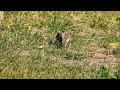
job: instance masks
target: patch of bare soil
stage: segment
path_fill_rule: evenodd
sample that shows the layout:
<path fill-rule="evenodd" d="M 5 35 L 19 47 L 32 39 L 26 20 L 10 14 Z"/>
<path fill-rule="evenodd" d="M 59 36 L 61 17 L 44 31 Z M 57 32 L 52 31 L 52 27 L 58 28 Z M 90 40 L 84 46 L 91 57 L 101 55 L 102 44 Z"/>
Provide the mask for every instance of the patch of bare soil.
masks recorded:
<path fill-rule="evenodd" d="M 88 45 L 88 50 L 87 55 L 93 59 L 93 60 L 91 64 L 94 65 L 95 65 L 95 64 L 99 66 L 99 65 L 106 64 L 112 67 L 114 67 L 118 65 L 119 63 L 120 65 L 120 58 L 116 57 L 115 55 L 109 54 L 105 54 L 106 50 L 103 48 L 99 48 L 96 43 L 91 43 L 93 44 Z M 119 56 L 119 55 L 118 54 L 118 56 Z"/>

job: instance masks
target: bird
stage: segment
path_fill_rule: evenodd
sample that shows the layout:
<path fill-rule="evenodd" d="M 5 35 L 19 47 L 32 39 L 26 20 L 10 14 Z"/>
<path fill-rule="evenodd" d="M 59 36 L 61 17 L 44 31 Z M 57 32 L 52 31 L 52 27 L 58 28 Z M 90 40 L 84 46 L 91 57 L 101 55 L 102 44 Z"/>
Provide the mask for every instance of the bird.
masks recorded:
<path fill-rule="evenodd" d="M 67 47 L 70 40 L 70 33 L 65 31 L 60 31 L 62 32 L 57 33 L 56 38 L 56 40 L 58 43 L 57 47 L 60 48 L 64 46 L 66 48 Z"/>
<path fill-rule="evenodd" d="M 68 44 L 70 40 L 70 33 L 65 31 L 62 31 L 57 33 L 55 38 L 57 38 L 55 40 L 51 40 L 49 43 L 50 45 L 54 45 L 57 46 L 57 49 L 63 47 L 67 48 Z"/>

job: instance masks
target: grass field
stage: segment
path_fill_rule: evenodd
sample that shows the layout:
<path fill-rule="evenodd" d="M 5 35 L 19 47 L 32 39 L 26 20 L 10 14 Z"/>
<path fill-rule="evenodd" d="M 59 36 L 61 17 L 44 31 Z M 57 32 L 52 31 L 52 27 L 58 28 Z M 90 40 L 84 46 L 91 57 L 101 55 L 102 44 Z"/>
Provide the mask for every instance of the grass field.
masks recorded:
<path fill-rule="evenodd" d="M 6 11 L 4 14 L 4 18 L 0 26 L 0 78 L 11 79 L 24 79 L 62 79 L 116 79 L 120 79 L 120 12 L 114 11 L 86 11 Z M 55 35 L 62 30 L 67 31 L 71 33 L 71 39 L 68 48 L 64 48 L 58 49 L 55 46 L 51 46 L 48 44 L 50 40 L 55 39 Z"/>

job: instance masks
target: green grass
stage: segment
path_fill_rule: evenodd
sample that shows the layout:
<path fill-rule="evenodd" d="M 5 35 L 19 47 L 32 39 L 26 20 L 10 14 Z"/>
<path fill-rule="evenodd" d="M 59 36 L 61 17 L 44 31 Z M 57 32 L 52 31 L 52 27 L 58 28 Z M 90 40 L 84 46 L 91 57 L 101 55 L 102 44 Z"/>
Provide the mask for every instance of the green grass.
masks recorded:
<path fill-rule="evenodd" d="M 40 79 L 38 78 L 45 79 L 115 79 L 120 79 L 120 64 L 119 66 L 120 60 L 120 12 L 114 11 L 106 11 L 102 12 L 98 11 L 56 11 L 41 11 L 37 12 L 33 11 L 32 12 L 28 11 L 6 11 L 4 14 L 4 18 L 0 26 L 0 78 L 21 78 L 19 79 L 25 78 L 29 79 L 31 78 Z M 57 49 L 54 45 L 50 46 L 49 43 L 50 40 L 55 39 L 55 35 L 62 30 L 67 31 L 71 33 L 71 38 L 69 48 L 65 49 L 66 48 Z"/>

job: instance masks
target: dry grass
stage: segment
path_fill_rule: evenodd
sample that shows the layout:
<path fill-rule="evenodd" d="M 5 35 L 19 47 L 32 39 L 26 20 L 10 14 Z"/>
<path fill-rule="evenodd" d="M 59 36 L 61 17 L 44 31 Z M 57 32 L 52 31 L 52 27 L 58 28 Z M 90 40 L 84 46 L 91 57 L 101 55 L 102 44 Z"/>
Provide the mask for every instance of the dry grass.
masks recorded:
<path fill-rule="evenodd" d="M 119 67 L 120 63 L 120 18 L 120 12 L 113 12 L 85 11 L 77 11 L 79 12 L 71 11 L 67 12 L 59 11 L 54 12 L 50 11 L 32 11 L 34 12 L 26 11 L 10 11 L 4 13 L 4 18 L 1 24 L 0 31 L 0 78 L 54 78 L 59 79 L 57 78 L 82 79 L 107 78 L 116 78 L 116 79 L 120 78 L 120 71 Z M 71 33 L 70 47 L 66 49 L 65 48 L 57 49 L 54 45 L 49 47 L 49 40 L 55 39 L 55 35 L 56 35 L 58 31 L 63 31 L 61 30 L 65 30 Z"/>

